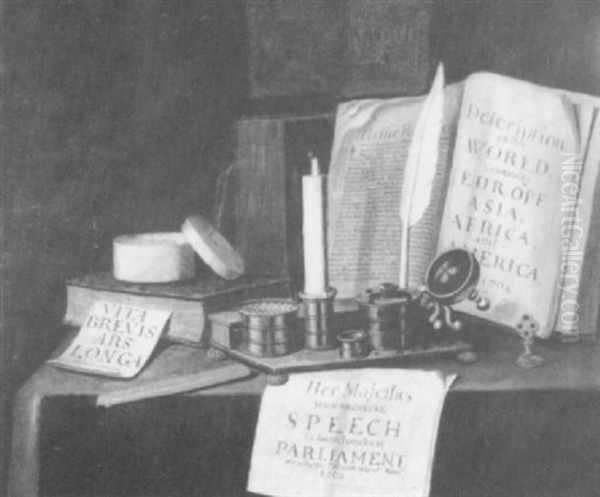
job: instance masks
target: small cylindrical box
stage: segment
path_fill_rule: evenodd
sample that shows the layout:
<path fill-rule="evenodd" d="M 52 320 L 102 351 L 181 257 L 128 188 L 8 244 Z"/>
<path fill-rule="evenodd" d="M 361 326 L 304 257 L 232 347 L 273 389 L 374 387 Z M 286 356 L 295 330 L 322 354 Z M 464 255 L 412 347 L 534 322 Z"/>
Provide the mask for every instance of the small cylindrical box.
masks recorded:
<path fill-rule="evenodd" d="M 299 304 L 293 300 L 285 299 L 258 299 L 243 303 L 239 310 L 241 318 L 242 340 L 241 348 L 254 355 L 265 357 L 270 357 L 288 354 L 298 350 L 301 346 L 301 336 L 298 332 L 297 325 L 297 316 Z"/>

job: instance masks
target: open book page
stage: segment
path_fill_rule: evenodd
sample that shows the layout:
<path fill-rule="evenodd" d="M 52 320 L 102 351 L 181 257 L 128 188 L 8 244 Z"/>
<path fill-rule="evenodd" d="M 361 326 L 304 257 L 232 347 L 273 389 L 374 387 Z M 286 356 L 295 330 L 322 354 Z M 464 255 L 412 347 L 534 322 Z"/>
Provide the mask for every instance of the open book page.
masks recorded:
<path fill-rule="evenodd" d="M 336 118 L 336 125 L 329 176 L 329 281 L 337 290 L 340 298 L 355 297 L 370 287 L 377 286 L 384 282 L 398 283 L 401 230 L 399 209 L 404 167 L 413 132 L 422 104 L 422 98 L 398 98 L 383 100 L 372 99 L 352 101 L 339 106 Z M 418 286 L 422 284 L 425 271 L 435 254 L 439 224 L 447 184 L 448 172 L 462 90 L 462 85 L 446 87 L 444 119 L 436 178 L 430 205 L 420 222 L 411 229 L 409 272 L 409 286 Z"/>
<path fill-rule="evenodd" d="M 565 155 L 576 151 L 576 132 L 559 93 L 532 84 L 497 75 L 481 73 L 470 76 L 466 82 L 454 152 L 453 162 L 439 240 L 439 251 L 458 246 L 473 251 L 481 264 L 480 291 L 491 300 L 491 309 L 480 313 L 470 301 L 458 305 L 458 309 L 513 327 L 522 316 L 528 315 L 540 324 L 539 336 L 548 336 L 552 331 L 559 296 L 561 241 L 560 237 L 561 217 L 561 168 Z"/>

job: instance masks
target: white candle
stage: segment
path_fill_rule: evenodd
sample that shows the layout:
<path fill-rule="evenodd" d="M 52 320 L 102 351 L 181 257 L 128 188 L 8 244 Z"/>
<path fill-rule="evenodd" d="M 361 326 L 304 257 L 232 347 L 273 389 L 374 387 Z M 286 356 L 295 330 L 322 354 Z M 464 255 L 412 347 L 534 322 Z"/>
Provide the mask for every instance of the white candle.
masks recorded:
<path fill-rule="evenodd" d="M 310 295 L 325 296 L 327 292 L 327 277 L 325 231 L 324 201 L 324 193 L 325 177 L 320 174 L 316 157 L 311 157 L 311 174 L 303 176 L 302 180 L 303 208 L 303 237 L 304 259 L 304 293 Z"/>

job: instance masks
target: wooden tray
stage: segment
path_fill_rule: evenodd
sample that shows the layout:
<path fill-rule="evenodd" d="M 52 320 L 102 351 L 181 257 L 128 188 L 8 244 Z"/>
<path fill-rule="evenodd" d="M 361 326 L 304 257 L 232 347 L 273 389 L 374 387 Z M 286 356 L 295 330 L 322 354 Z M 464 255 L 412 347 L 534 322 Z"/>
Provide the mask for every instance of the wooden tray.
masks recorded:
<path fill-rule="evenodd" d="M 320 351 L 304 349 L 285 355 L 274 357 L 263 357 L 252 354 L 238 347 L 236 342 L 233 338 L 235 334 L 235 326 L 239 324 L 239 315 L 234 310 L 211 314 L 209 318 L 211 325 L 211 346 L 220 353 L 237 360 L 260 372 L 270 375 L 287 375 L 288 373 L 350 368 L 371 367 L 400 364 L 409 360 L 424 358 L 431 358 L 454 355 L 460 362 L 471 362 L 477 358 L 475 354 L 473 345 L 464 341 L 446 339 L 441 342 L 433 343 L 426 347 L 416 347 L 408 350 L 379 352 L 373 350 L 367 357 L 347 359 L 340 356 L 339 348 Z M 341 312 L 336 312 L 336 319 L 341 329 L 348 329 L 356 320 L 356 310 L 345 310 Z"/>
<path fill-rule="evenodd" d="M 472 345 L 462 341 L 458 341 L 445 344 L 434 345 L 428 348 L 417 348 L 401 351 L 390 351 L 380 352 L 372 351 L 367 357 L 356 359 L 347 359 L 340 356 L 339 349 L 334 349 L 322 351 L 309 350 L 303 349 L 293 353 L 276 357 L 262 357 L 250 354 L 244 351 L 216 343 L 212 343 L 213 347 L 223 352 L 229 356 L 261 372 L 277 375 L 298 372 L 390 365 L 415 358 L 427 358 L 457 355 L 463 352 L 474 350 Z"/>

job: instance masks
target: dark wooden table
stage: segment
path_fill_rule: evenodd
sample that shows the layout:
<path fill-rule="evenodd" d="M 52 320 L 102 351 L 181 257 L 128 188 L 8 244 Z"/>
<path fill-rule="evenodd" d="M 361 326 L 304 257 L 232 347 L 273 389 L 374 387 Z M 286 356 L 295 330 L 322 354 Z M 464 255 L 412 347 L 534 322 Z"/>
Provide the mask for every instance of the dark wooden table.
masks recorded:
<path fill-rule="evenodd" d="M 261 393 L 266 385 L 262 376 L 189 394 L 137 402 L 107 409 L 95 407 L 94 398 L 106 384 L 104 379 L 61 371 L 47 365 L 38 370 L 20 390 L 15 405 L 9 490 L 11 497 L 62 496 L 148 496 L 243 495 Z M 514 363 L 523 348 L 518 337 L 501 329 L 486 329 L 480 362 L 465 367 L 450 359 L 404 362 L 397 366 L 439 370 L 459 374 L 446 401 L 439 434 L 432 484 L 432 496 L 524 496 L 600 496 L 600 346 L 594 343 L 564 344 L 545 342 L 535 349 L 547 359 L 543 367 L 525 371 Z"/>

